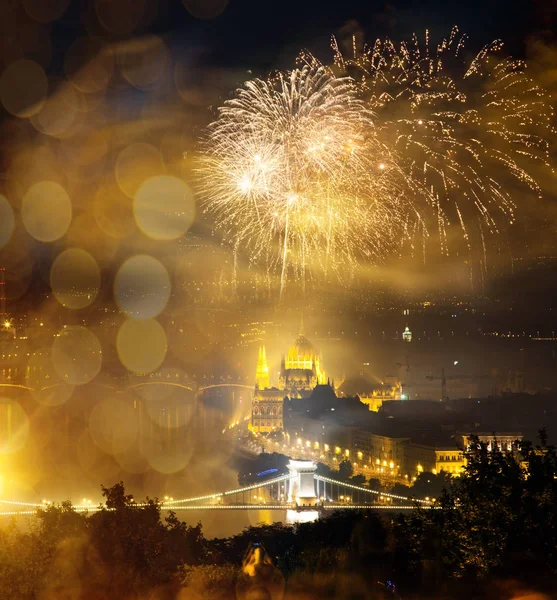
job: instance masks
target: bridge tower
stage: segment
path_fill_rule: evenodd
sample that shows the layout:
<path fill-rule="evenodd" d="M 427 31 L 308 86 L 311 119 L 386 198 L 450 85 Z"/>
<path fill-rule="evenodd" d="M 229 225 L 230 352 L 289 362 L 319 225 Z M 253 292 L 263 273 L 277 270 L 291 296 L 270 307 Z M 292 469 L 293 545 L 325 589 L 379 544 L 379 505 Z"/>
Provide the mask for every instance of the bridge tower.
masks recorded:
<path fill-rule="evenodd" d="M 315 482 L 314 475 L 317 467 L 314 461 L 294 460 L 290 460 L 287 466 L 292 478 L 289 483 L 288 498 L 288 502 L 293 502 L 299 505 L 315 505 L 317 499 L 315 491 Z"/>

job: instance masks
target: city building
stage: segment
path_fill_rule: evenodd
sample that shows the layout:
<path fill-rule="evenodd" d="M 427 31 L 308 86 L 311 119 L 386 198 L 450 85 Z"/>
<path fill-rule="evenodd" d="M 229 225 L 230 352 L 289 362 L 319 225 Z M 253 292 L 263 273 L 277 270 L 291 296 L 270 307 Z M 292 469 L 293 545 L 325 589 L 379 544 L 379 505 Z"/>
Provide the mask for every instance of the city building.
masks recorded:
<path fill-rule="evenodd" d="M 275 431 L 283 430 L 283 408 L 284 392 L 270 385 L 269 369 L 266 356 L 266 351 L 264 346 L 260 346 L 258 356 L 258 360 L 256 372 L 256 382 L 252 404 L 251 421 L 250 426 L 253 431 L 259 433 L 269 433 Z"/>
<path fill-rule="evenodd" d="M 500 432 L 488 433 L 484 432 L 464 433 L 457 433 L 462 448 L 468 448 L 470 444 L 470 440 L 472 436 L 476 437 L 482 443 L 486 443 L 488 451 L 493 451 L 497 446 L 502 452 L 512 451 L 516 442 L 522 440 L 523 436 L 521 432 Z"/>
<path fill-rule="evenodd" d="M 424 441 L 413 440 L 408 442 L 405 448 L 405 455 L 404 468 L 407 473 L 431 472 L 435 474 L 444 472 L 453 476 L 459 476 L 466 466 L 465 451 L 469 446 L 472 435 L 477 437 L 480 442 L 487 444 L 488 451 L 492 451 L 497 446 L 503 451 L 512 451 L 516 441 L 522 439 L 522 434 L 518 432 L 514 433 L 479 433 L 473 432 L 462 433 L 458 432 L 450 436 L 441 436 Z"/>
<path fill-rule="evenodd" d="M 434 472 L 436 465 L 435 442 L 424 443 L 410 439 L 406 442 L 404 449 L 404 456 L 402 466 L 402 470 L 406 478 L 409 484 L 413 478 L 423 472 Z"/>
<path fill-rule="evenodd" d="M 269 373 L 269 369 L 266 357 L 266 350 L 263 344 L 259 349 L 258 360 L 256 372 L 256 383 L 257 387 L 261 390 L 266 389 L 271 387 Z"/>
<path fill-rule="evenodd" d="M 353 453 L 355 467 L 360 467 L 360 473 L 363 467 L 365 474 L 384 480 L 395 479 L 401 476 L 404 462 L 405 448 L 408 439 L 401 437 L 392 437 L 369 432 L 362 429 L 359 429 L 353 432 Z"/>
<path fill-rule="evenodd" d="M 360 377 L 350 378 L 344 381 L 338 389 L 339 395 L 345 397 L 352 397 L 357 396 L 363 404 L 367 406 L 370 411 L 377 413 L 382 406 L 384 402 L 401 400 L 404 398 L 402 384 L 398 377 L 390 375 L 386 375 L 381 382 L 373 382 L 365 377 Z"/>
<path fill-rule="evenodd" d="M 286 396 L 293 398 L 301 398 L 303 394 L 307 395 L 319 385 L 326 383 L 326 377 L 321 365 L 321 358 L 311 342 L 305 337 L 302 318 L 299 334 L 295 342 L 289 349 L 286 355 L 282 357 L 278 386 L 273 388 L 271 385 L 265 347 L 260 345 L 256 373 L 256 382 L 252 404 L 251 425 L 252 430 L 258 433 L 267 433 L 282 430 L 284 426 L 283 417 L 283 401 Z"/>
<path fill-rule="evenodd" d="M 300 396 L 301 392 L 307 392 L 313 390 L 317 384 L 325 384 L 327 381 L 326 376 L 321 363 L 321 357 L 312 344 L 305 336 L 302 318 L 298 336 L 295 342 L 289 349 L 287 355 L 282 357 L 278 388 L 286 391 L 289 396 L 293 397 Z"/>
<path fill-rule="evenodd" d="M 256 385 L 252 404 L 251 423 L 251 430 L 257 433 L 268 433 L 282 430 L 284 425 L 283 416 L 284 392 L 276 388 L 269 388 L 260 390 Z"/>
<path fill-rule="evenodd" d="M 466 465 L 466 461 L 464 455 L 463 450 L 448 446 L 445 448 L 435 448 L 435 467 L 433 471 L 435 474 L 443 472 L 447 473 L 453 476 L 458 476 L 464 469 Z"/>
<path fill-rule="evenodd" d="M 386 377 L 384 381 L 379 385 L 376 386 L 369 392 L 358 395 L 361 402 L 368 406 L 369 410 L 377 413 L 385 401 L 395 401 L 403 399 L 402 384 L 396 378 L 390 377 Z"/>

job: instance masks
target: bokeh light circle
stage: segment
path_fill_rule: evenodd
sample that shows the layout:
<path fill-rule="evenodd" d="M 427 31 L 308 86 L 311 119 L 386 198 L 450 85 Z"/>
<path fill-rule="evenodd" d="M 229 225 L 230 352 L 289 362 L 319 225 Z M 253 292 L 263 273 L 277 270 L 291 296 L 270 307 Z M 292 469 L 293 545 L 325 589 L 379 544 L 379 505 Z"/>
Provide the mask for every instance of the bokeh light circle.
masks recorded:
<path fill-rule="evenodd" d="M 146 143 L 135 143 L 128 146 L 119 153 L 116 163 L 115 169 L 116 179 L 121 189 L 128 197 L 133 198 L 140 187 L 146 179 L 157 175 L 161 175 L 165 173 L 165 169 L 162 157 L 158 149 L 151 145 Z"/>
<path fill-rule="evenodd" d="M 224 11 L 228 4 L 228 0 L 182 0 L 182 2 L 187 11 L 194 17 L 200 19 L 211 19 L 217 17 Z"/>
<path fill-rule="evenodd" d="M 14 229 L 15 220 L 12 208 L 9 202 L 4 196 L 0 194 L 0 249 L 10 240 Z"/>
<path fill-rule="evenodd" d="M 3 72 L 0 78 L 0 100 L 7 111 L 14 116 L 21 118 L 28 118 L 40 112 L 46 101 L 48 90 L 48 84 L 45 72 L 41 66 L 32 60 L 22 59 L 14 62 Z"/>
<path fill-rule="evenodd" d="M 33 185 L 24 196 L 21 211 L 23 223 L 30 235 L 40 242 L 52 242 L 62 237 L 66 232 L 70 224 L 72 216 L 72 208 L 70 199 L 65 189 L 58 183 L 51 181 L 42 181 Z"/>
<path fill-rule="evenodd" d="M 128 43 L 120 51 L 118 57 L 118 61 L 122 74 L 130 84 L 139 89 L 148 90 L 159 84 L 164 77 L 169 63 L 169 52 L 163 40 L 159 37 L 155 35 L 149 35 L 138 40 L 133 44 Z"/>
<path fill-rule="evenodd" d="M 190 461 L 193 455 L 195 447 L 194 440 L 184 433 L 176 439 L 176 443 L 172 452 L 168 452 L 166 447 L 164 441 L 168 434 L 163 427 L 157 431 L 158 435 L 158 439 L 152 439 L 144 443 L 143 452 L 147 459 L 151 467 L 160 473 L 167 474 L 177 473 L 186 467 Z"/>
<path fill-rule="evenodd" d="M 167 338 L 163 327 L 154 319 L 139 320 L 129 319 L 123 323 L 118 333 L 116 342 L 118 354 L 122 363 L 128 370 L 138 374 L 145 374 L 153 372 L 161 365 L 165 358 L 167 350 Z"/>
<path fill-rule="evenodd" d="M 147 255 L 137 255 L 125 261 L 120 268 L 116 276 L 114 286 L 115 299 L 119 307 L 130 317 L 138 319 L 149 319 L 157 316 L 165 307 L 169 299 L 171 288 L 170 278 L 166 269 L 157 259 Z"/>
<path fill-rule="evenodd" d="M 134 204 L 134 214 L 137 225 L 147 236 L 157 240 L 171 240 L 182 236 L 191 226 L 195 217 L 195 204 L 192 192 L 185 182 L 173 176 L 164 175 L 150 178 L 141 185 L 135 197 Z"/>
<path fill-rule="evenodd" d="M 114 454 L 114 458 L 120 467 L 125 471 L 129 473 L 138 474 L 147 472 L 150 468 L 146 458 L 139 452 L 138 445 L 137 443 L 128 448 L 126 451 Z"/>
<path fill-rule="evenodd" d="M 10 454 L 23 448 L 29 435 L 29 420 L 25 412 L 18 402 L 5 397 L 0 397 L 0 420 L 5 423 L 10 431 L 10 435 L 4 435 L 0 436 L 0 454 Z"/>
<path fill-rule="evenodd" d="M 97 40 L 87 37 L 82 37 L 74 41 L 67 52 L 64 63 L 65 72 L 72 85 L 81 92 L 88 94 L 105 90 L 112 76 L 114 68 L 114 61 L 113 54 L 110 50 L 103 47 Z"/>
<path fill-rule="evenodd" d="M 62 16 L 70 4 L 70 0 L 22 0 L 22 4 L 24 9 L 30 17 L 41 23 L 48 23 L 56 20 Z"/>
<path fill-rule="evenodd" d="M 58 138 L 68 137 L 76 133 L 81 126 L 82 122 L 81 118 L 78 112 L 79 101 L 74 87 L 65 81 L 60 79 L 55 92 L 49 96 L 39 112 L 32 117 L 31 122 L 35 128 L 43 134 Z"/>
<path fill-rule="evenodd" d="M 75 387 L 60 379 L 54 368 L 50 348 L 41 348 L 33 352 L 27 364 L 25 384 L 32 388 L 32 394 L 35 400 L 40 404 L 47 406 L 58 406 L 68 401 L 74 391 Z"/>
<path fill-rule="evenodd" d="M 124 194 L 118 185 L 114 182 L 107 180 L 101 184 L 95 195 L 93 203 L 93 211 L 94 217 L 99 228 L 108 236 L 118 239 L 124 238 L 131 234 L 135 229 L 132 201 Z"/>
<path fill-rule="evenodd" d="M 70 309 L 81 309 L 93 303 L 98 294 L 100 286 L 100 270 L 94 258 L 85 250 L 78 248 L 69 248 L 58 255 L 52 265 L 50 273 L 50 283 L 53 293 L 60 304 Z"/>
<path fill-rule="evenodd" d="M 100 370 L 102 362 L 102 353 L 101 346 L 96 336 L 86 328 L 81 326 L 71 326 L 61 330 L 53 344 L 51 355 L 53 365 L 59 377 L 64 381 L 73 385 L 82 385 L 90 382 L 96 377 Z"/>
<path fill-rule="evenodd" d="M 146 0 L 95 0 L 95 10 L 100 25 L 110 33 L 121 35 L 131 33 L 139 24 L 145 12 Z"/>
<path fill-rule="evenodd" d="M 64 151 L 68 158 L 81 167 L 86 167 L 99 161 L 108 153 L 108 144 L 104 135 L 98 130 L 91 128 L 84 128 L 75 135 L 65 141 L 64 147 Z"/>
<path fill-rule="evenodd" d="M 136 413 L 130 404 L 116 397 L 111 397 L 102 401 L 92 409 L 89 419 L 89 432 L 95 444 L 105 452 L 112 455 L 124 452 L 135 442 L 139 431 L 139 425 Z"/>

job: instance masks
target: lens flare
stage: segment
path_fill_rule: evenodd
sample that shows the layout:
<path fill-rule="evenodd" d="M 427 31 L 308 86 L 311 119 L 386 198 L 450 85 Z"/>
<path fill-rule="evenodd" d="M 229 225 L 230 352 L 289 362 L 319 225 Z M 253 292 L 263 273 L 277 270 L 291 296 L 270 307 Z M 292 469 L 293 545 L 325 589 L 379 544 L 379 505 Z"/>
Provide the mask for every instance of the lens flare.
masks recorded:
<path fill-rule="evenodd" d="M 50 273 L 50 282 L 53 293 L 60 304 L 71 309 L 81 309 L 90 305 L 96 300 L 100 287 L 100 271 L 96 261 L 88 252 L 79 248 L 69 248 L 58 255 L 52 265 Z"/>
<path fill-rule="evenodd" d="M 117 349 L 121 362 L 129 371 L 140 374 L 150 373 L 158 369 L 164 360 L 167 350 L 167 338 L 163 327 L 154 319 L 137 320 L 128 318 L 122 325 L 117 336 Z"/>
<path fill-rule="evenodd" d="M 14 229 L 15 223 L 14 213 L 10 204 L 4 196 L 0 194 L 0 249 L 7 244 L 11 237 Z"/>
<path fill-rule="evenodd" d="M 72 217 L 72 206 L 71 201 L 65 189 L 58 183 L 51 181 L 42 181 L 33 185 L 24 196 L 21 211 L 23 223 L 28 232 L 37 240 L 43 242 L 53 242 L 64 236 L 70 224 Z"/>
<path fill-rule="evenodd" d="M 148 179 L 141 186 L 135 196 L 133 206 L 134 214 L 137 225 L 147 236 L 157 240 L 171 240 L 181 237 L 190 227 L 194 221 L 195 207 L 193 196 L 187 185 L 181 180 L 173 176 L 163 175 Z"/>
<path fill-rule="evenodd" d="M 115 279 L 114 288 L 115 299 L 118 305 L 129 317 L 137 319 L 150 319 L 157 316 L 165 307 L 170 296 L 171 288 L 171 282 L 167 271 L 163 264 L 153 257 L 146 255 L 137 255 L 126 260 L 119 269 Z"/>
<path fill-rule="evenodd" d="M 98 374 L 101 368 L 102 360 L 102 351 L 100 343 L 96 336 L 84 326 L 72 326 L 63 328 L 57 336 L 53 344 L 51 353 L 52 363 L 59 378 L 70 385 L 81 385 L 91 382 Z"/>

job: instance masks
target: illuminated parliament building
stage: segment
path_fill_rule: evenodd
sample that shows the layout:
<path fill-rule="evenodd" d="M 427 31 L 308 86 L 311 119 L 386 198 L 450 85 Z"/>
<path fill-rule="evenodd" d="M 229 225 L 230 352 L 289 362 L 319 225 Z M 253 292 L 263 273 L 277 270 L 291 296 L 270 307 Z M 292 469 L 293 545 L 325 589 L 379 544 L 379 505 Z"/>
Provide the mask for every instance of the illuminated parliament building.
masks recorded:
<path fill-rule="evenodd" d="M 256 373 L 256 383 L 252 407 L 251 426 L 254 431 L 264 433 L 283 429 L 283 401 L 286 396 L 293 398 L 300 398 L 313 390 L 316 386 L 327 382 L 321 361 L 321 357 L 312 344 L 305 336 L 302 322 L 297 339 L 282 359 L 278 387 L 271 387 L 265 347 L 261 346 L 259 350 L 258 361 Z"/>

